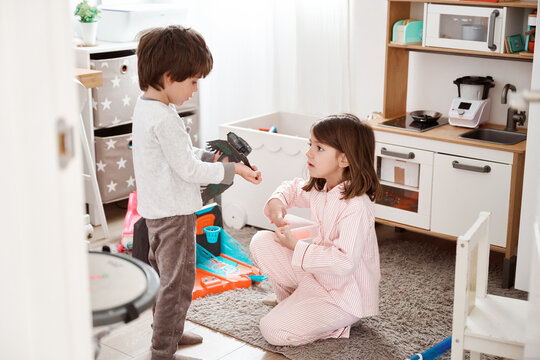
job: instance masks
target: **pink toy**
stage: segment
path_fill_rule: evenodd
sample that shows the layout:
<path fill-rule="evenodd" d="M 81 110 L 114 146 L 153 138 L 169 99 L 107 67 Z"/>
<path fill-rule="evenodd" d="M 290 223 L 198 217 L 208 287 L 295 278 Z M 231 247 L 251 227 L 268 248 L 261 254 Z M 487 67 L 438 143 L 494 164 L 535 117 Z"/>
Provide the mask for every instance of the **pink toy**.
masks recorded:
<path fill-rule="evenodd" d="M 304 226 L 296 228 L 291 229 L 292 234 L 294 235 L 297 240 L 311 241 L 314 237 L 318 236 L 318 226 L 315 224 L 311 224 L 313 225 Z"/>
<path fill-rule="evenodd" d="M 137 211 L 137 201 L 136 190 L 129 194 L 128 205 L 123 228 L 121 241 L 118 247 L 118 251 L 122 252 L 125 250 L 131 250 L 133 246 L 133 236 L 134 226 L 137 221 L 141 218 Z"/>

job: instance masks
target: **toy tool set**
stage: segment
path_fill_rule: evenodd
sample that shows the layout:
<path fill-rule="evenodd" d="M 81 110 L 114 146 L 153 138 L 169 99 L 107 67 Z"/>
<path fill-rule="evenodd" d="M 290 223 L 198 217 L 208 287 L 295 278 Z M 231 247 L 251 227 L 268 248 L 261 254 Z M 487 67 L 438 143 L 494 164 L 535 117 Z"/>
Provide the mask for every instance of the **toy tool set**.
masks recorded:
<path fill-rule="evenodd" d="M 259 269 L 254 267 L 247 254 L 246 249 L 224 230 L 220 206 L 214 203 L 206 206 L 197 212 L 196 233 L 197 249 L 196 261 L 197 271 L 195 285 L 193 291 L 193 299 L 233 289 L 248 287 L 255 283 L 263 281 L 267 277 L 260 273 Z M 118 247 L 119 252 L 133 248 L 133 237 L 134 225 L 142 217 L 136 212 L 137 202 L 136 190 L 129 195 L 128 207 L 125 219 L 121 242 Z"/>

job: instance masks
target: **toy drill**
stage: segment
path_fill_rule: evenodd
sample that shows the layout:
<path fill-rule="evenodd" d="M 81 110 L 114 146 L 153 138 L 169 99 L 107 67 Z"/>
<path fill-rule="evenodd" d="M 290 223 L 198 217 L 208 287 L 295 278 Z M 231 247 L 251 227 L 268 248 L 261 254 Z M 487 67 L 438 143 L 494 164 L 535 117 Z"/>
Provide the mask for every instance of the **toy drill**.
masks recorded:
<path fill-rule="evenodd" d="M 251 153 L 252 149 L 246 141 L 232 132 L 227 133 L 227 140 L 214 140 L 207 142 L 207 150 L 214 152 L 221 152 L 222 154 L 218 160 L 221 161 L 226 157 L 228 157 L 229 162 L 242 162 L 253 170 L 247 157 Z M 201 193 L 203 204 L 207 204 L 212 199 L 223 192 L 232 185 L 220 184 L 210 184 L 201 188 Z"/>

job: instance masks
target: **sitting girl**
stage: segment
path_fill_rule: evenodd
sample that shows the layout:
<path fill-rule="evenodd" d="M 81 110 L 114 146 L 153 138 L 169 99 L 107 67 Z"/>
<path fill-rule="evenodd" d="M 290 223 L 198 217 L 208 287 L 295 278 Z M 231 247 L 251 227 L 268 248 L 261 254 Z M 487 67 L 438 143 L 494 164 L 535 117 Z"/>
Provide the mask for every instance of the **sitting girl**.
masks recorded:
<path fill-rule="evenodd" d="M 308 181 L 298 178 L 285 182 L 277 188 L 264 207 L 264 213 L 277 228 L 276 232 L 260 231 L 255 234 L 250 245 L 252 256 L 263 273 L 269 277 L 276 295 L 277 305 L 259 321 L 261 333 L 270 344 L 296 346 L 327 338 L 348 338 L 351 326 L 361 318 L 378 314 L 380 270 L 373 201 L 379 196 L 381 189 L 373 164 L 375 143 L 373 130 L 352 114 L 331 115 L 318 121 L 312 126 L 309 148 L 306 154 L 310 177 Z M 298 240 L 291 232 L 292 224 L 287 224 L 284 219 L 286 209 L 292 207 L 310 208 L 310 219 L 319 225 L 319 234 L 309 242 Z"/>

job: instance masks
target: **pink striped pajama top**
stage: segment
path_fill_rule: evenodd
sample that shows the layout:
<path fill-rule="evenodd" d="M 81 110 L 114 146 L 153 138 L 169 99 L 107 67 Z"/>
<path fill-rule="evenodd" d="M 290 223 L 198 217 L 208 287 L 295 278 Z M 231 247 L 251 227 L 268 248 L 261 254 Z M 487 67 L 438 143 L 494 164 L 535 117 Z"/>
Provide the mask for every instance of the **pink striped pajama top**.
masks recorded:
<path fill-rule="evenodd" d="M 312 244 L 300 240 L 296 245 L 292 259 L 292 266 L 310 273 L 332 297 L 337 305 L 345 311 L 360 318 L 378 314 L 379 288 L 380 274 L 379 255 L 375 227 L 374 205 L 366 194 L 347 200 L 342 200 L 343 182 L 329 191 L 318 191 L 314 189 L 308 192 L 301 189 L 306 183 L 304 179 L 297 178 L 282 183 L 270 197 L 280 199 L 288 207 L 310 208 L 310 220 L 319 224 L 319 236 L 313 239 Z M 265 204 L 264 213 L 268 217 L 269 206 Z"/>

